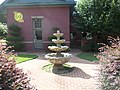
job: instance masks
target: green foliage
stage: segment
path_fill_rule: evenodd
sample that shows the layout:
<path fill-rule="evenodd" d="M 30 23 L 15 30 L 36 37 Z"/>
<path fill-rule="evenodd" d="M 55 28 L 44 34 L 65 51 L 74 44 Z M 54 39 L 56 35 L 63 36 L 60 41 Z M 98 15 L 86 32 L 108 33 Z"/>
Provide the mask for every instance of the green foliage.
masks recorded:
<path fill-rule="evenodd" d="M 110 37 L 109 36 L 110 45 L 104 45 L 104 47 L 101 47 L 100 50 L 101 51 L 98 55 L 97 57 L 100 59 L 101 67 L 101 78 L 100 76 L 101 86 L 102 90 L 120 90 L 120 38 L 115 38 L 117 39 Z"/>
<path fill-rule="evenodd" d="M 7 42 L 7 43 L 9 46 L 13 46 L 12 49 L 17 51 L 21 51 L 25 48 L 23 47 L 24 45 L 25 44 L 18 42 L 9 42 L 11 41 Z"/>
<path fill-rule="evenodd" d="M 0 21 L 0 38 L 3 38 L 7 35 L 8 29 L 6 24 L 2 24 Z"/>
<path fill-rule="evenodd" d="M 99 47 L 101 46 L 99 45 L 95 42 L 93 41 L 91 41 L 86 43 L 82 46 L 81 47 L 82 52 L 83 51 L 90 52 L 97 52 Z"/>
<path fill-rule="evenodd" d="M 53 35 L 52 35 L 47 38 L 49 39 L 47 40 L 52 41 L 52 39 L 57 39 L 57 37 Z"/>
<path fill-rule="evenodd" d="M 9 26 L 9 37 L 8 35 L 6 39 L 8 42 L 6 43 L 10 46 L 13 46 L 12 50 L 13 49 L 17 51 L 22 51 L 24 48 L 24 44 L 22 43 L 23 39 L 21 36 L 21 28 L 18 26 L 14 24 L 13 24 Z"/>
<path fill-rule="evenodd" d="M 47 38 L 49 39 L 47 40 L 52 41 L 52 39 L 57 39 L 57 37 L 53 35 L 52 35 Z M 63 35 L 61 38 L 60 36 L 60 39 L 64 39 Z"/>
<path fill-rule="evenodd" d="M 0 54 L 0 89 L 3 90 L 37 90 L 32 86 L 30 85 L 29 81 L 30 81 L 27 76 L 27 74 L 23 73 L 22 69 L 17 68 L 16 66 L 15 57 L 14 59 L 15 55 L 11 52 L 13 51 L 8 52 L 9 47 L 3 49 L 1 46 L 0 51 L 1 51 Z"/>
<path fill-rule="evenodd" d="M 9 33 L 14 36 L 20 36 L 20 31 L 16 32 L 17 31 L 10 31 Z"/>
<path fill-rule="evenodd" d="M 47 45 L 49 46 L 55 46 L 56 44 L 52 42 Z"/>
<path fill-rule="evenodd" d="M 0 14 L 0 22 L 5 23 L 7 22 L 7 19 L 5 15 L 4 14 Z"/>
<path fill-rule="evenodd" d="M 9 41 L 14 41 L 15 42 L 19 41 L 23 41 L 23 40 L 22 36 L 21 38 L 18 36 L 14 37 L 16 36 L 9 36 L 11 37 L 7 37 L 8 42 Z"/>
<path fill-rule="evenodd" d="M 18 32 L 22 31 L 20 30 L 22 29 L 18 26 L 14 24 L 13 24 L 9 26 L 9 30 L 11 31 Z"/>
<path fill-rule="evenodd" d="M 76 9 L 76 13 L 74 15 L 75 19 L 75 23 L 73 23 L 74 25 L 77 29 L 82 31 L 83 32 L 88 32 L 92 34 L 92 36 L 99 36 L 101 40 L 102 39 L 106 39 L 108 35 L 113 36 L 115 36 L 120 35 L 120 29 L 119 25 L 120 21 L 119 17 L 120 15 L 120 1 L 118 0 L 80 0 L 77 5 Z"/>

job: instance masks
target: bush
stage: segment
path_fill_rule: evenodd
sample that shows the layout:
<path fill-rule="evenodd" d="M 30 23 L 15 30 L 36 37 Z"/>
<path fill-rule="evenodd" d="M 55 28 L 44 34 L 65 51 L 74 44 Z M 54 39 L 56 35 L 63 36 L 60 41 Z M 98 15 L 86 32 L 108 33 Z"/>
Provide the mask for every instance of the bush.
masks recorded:
<path fill-rule="evenodd" d="M 7 29 L 8 31 L 7 26 L 6 24 L 2 24 L 0 21 L 0 38 L 4 38 L 7 34 Z"/>
<path fill-rule="evenodd" d="M 11 31 L 18 32 L 22 31 L 20 30 L 22 29 L 18 26 L 14 24 L 13 24 L 9 26 L 9 30 Z"/>
<path fill-rule="evenodd" d="M 16 67 L 16 63 L 14 58 L 14 54 L 13 56 L 12 52 L 11 52 L 6 51 L 10 48 L 9 47 L 3 50 L 2 46 L 0 49 L 1 53 L 0 51 L 0 89 L 5 90 L 35 90 L 35 89 L 34 87 L 30 85 L 29 81 L 30 81 L 27 76 L 27 74 L 23 73 L 22 69 L 20 69 Z"/>
<path fill-rule="evenodd" d="M 10 35 L 16 36 L 20 36 L 20 31 L 16 32 L 12 31 L 8 33 L 12 34 Z"/>
<path fill-rule="evenodd" d="M 23 39 L 21 36 L 21 28 L 18 26 L 14 24 L 13 24 L 9 26 L 9 37 L 8 35 L 6 39 L 8 42 L 7 41 L 8 46 L 13 46 L 12 50 L 13 49 L 17 51 L 20 51 L 24 49 L 24 44 L 22 43 Z"/>
<path fill-rule="evenodd" d="M 83 51 L 90 52 L 97 52 L 99 47 L 101 46 L 99 45 L 95 42 L 93 41 L 91 41 L 86 43 L 82 46 L 81 47 L 82 52 Z"/>
<path fill-rule="evenodd" d="M 25 45 L 22 43 L 17 42 L 17 43 L 13 43 L 13 42 L 7 42 L 7 43 L 9 46 L 13 46 L 11 49 L 16 50 L 16 51 L 23 51 L 23 48 L 22 47 Z M 21 48 L 21 49 L 20 49 Z"/>
<path fill-rule="evenodd" d="M 120 38 L 114 39 L 116 38 L 109 37 L 109 42 L 110 40 L 111 45 L 107 46 L 109 45 L 105 45 L 105 46 L 100 48 L 100 52 L 101 51 L 98 55 L 97 57 L 100 59 L 101 67 L 101 78 L 100 76 L 101 86 L 102 90 L 120 90 Z"/>
<path fill-rule="evenodd" d="M 52 39 L 57 39 L 57 37 L 53 35 L 52 35 L 47 38 L 49 39 L 47 40 L 52 41 Z"/>
<path fill-rule="evenodd" d="M 6 38 L 8 39 L 6 40 L 13 42 L 23 41 L 23 40 L 22 36 L 21 39 L 19 36 L 13 37 L 15 36 L 11 36 Z"/>

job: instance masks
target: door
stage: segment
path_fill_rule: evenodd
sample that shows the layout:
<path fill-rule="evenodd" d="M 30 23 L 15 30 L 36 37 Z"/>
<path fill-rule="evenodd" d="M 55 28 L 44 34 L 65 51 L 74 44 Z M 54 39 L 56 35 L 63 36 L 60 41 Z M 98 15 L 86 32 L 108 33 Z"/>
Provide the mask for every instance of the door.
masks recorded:
<path fill-rule="evenodd" d="M 34 48 L 38 49 L 42 49 L 43 47 L 42 34 L 42 29 L 43 31 L 42 24 L 42 18 L 32 18 L 33 24 L 33 32 L 34 44 Z"/>

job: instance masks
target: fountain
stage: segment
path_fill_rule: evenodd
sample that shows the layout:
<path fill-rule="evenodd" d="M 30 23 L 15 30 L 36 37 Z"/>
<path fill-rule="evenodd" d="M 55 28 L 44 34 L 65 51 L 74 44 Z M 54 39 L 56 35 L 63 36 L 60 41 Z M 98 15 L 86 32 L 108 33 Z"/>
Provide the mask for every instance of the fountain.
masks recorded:
<path fill-rule="evenodd" d="M 66 63 L 69 61 L 72 56 L 72 54 L 66 53 L 62 53 L 62 51 L 66 51 L 69 47 L 67 46 L 63 46 L 60 44 L 65 43 L 65 39 L 60 39 L 61 35 L 62 37 L 63 35 L 64 34 L 59 32 L 61 31 L 57 30 L 57 32 L 53 34 L 53 35 L 57 37 L 57 39 L 52 39 L 52 43 L 53 42 L 57 45 L 55 46 L 48 46 L 48 49 L 52 51 L 55 51 L 57 53 L 50 53 L 45 55 L 45 58 L 49 60 L 53 65 L 52 70 L 53 73 L 57 74 L 61 74 L 69 72 L 73 70 L 73 68 L 72 67 L 68 67 L 70 66 L 66 64 L 65 66 L 65 62 Z"/>

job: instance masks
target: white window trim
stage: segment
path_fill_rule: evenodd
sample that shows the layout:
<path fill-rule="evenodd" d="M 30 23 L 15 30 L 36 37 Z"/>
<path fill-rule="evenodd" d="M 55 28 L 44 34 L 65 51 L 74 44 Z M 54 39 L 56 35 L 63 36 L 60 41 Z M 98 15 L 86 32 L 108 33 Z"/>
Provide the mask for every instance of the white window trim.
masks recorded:
<path fill-rule="evenodd" d="M 32 19 L 37 18 L 39 18 L 43 19 L 45 17 L 43 16 L 31 16 Z"/>
<path fill-rule="evenodd" d="M 31 16 L 32 19 L 39 18 L 39 19 L 43 19 L 44 18 L 44 16 Z M 43 25 L 42 26 L 41 28 L 35 28 L 35 26 L 33 26 L 34 27 L 34 29 L 41 29 L 42 30 L 43 29 Z M 42 24 L 43 24 L 43 23 Z"/>

